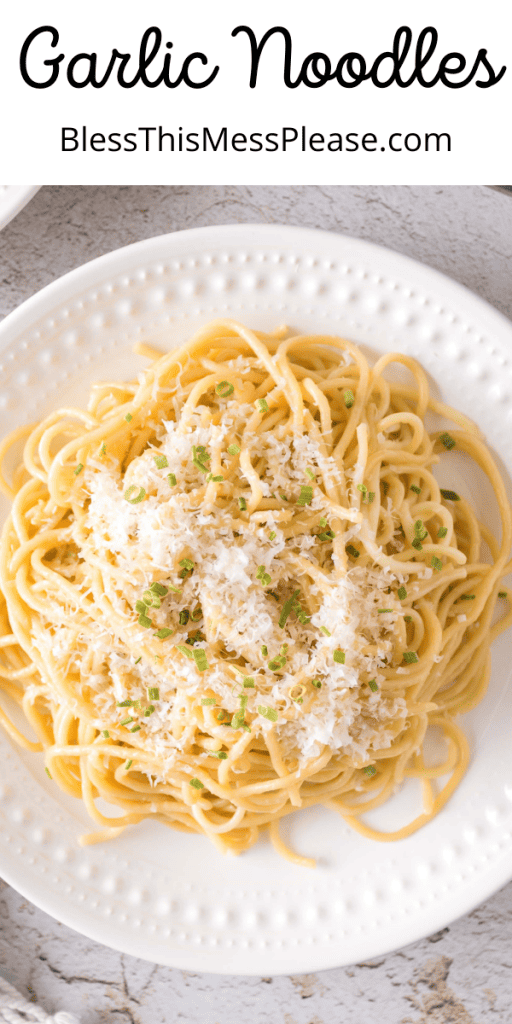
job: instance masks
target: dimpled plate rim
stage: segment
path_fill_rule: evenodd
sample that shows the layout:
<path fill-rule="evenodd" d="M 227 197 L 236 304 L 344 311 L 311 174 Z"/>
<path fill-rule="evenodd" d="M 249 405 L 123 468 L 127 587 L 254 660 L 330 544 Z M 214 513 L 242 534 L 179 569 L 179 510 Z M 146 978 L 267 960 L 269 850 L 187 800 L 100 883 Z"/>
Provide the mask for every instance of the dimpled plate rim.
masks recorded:
<path fill-rule="evenodd" d="M 471 726 L 480 736 L 470 771 L 446 810 L 424 830 L 400 844 L 376 845 L 353 834 L 336 815 L 312 810 L 292 830 L 296 847 L 320 855 L 320 865 L 315 873 L 282 863 L 264 842 L 239 859 L 222 859 L 201 837 L 183 837 L 151 824 L 126 833 L 115 843 L 81 849 L 75 839 L 88 827 L 81 806 L 68 800 L 45 778 L 39 758 L 23 755 L 2 735 L 0 870 L 7 881 L 37 905 L 81 933 L 129 954 L 183 969 L 235 974 L 274 974 L 316 970 L 369 959 L 436 931 L 483 900 L 511 878 L 512 794 L 508 764 L 509 708 L 500 697 L 509 669 L 504 643 L 496 649 L 491 702 L 485 700 Z M 0 354 L 4 384 L 0 393 L 0 432 L 53 407 L 73 388 L 83 400 L 89 381 L 104 375 L 102 367 L 114 365 L 120 379 L 133 369 L 132 343 L 142 337 L 161 342 L 170 330 L 178 342 L 215 315 L 231 315 L 263 329 L 288 320 L 296 329 L 345 334 L 376 351 L 394 348 L 417 355 L 449 401 L 473 415 L 510 470 L 507 442 L 512 422 L 512 328 L 505 318 L 461 286 L 410 259 L 368 243 L 324 232 L 279 226 L 239 225 L 196 229 L 140 242 L 95 260 L 61 278 L 23 304 L 0 325 Z"/>

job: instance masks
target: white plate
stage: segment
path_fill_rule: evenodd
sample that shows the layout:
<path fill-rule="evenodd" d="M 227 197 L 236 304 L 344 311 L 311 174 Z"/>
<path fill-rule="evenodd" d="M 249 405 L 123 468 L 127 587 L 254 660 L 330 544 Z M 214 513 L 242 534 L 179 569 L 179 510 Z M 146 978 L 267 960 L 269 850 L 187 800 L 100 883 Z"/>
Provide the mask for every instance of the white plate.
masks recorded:
<path fill-rule="evenodd" d="M 30 200 L 35 194 L 41 186 L 0 185 L 0 230 L 8 224 L 21 210 Z"/>
<path fill-rule="evenodd" d="M 445 810 L 422 831 L 397 844 L 376 844 L 353 833 L 336 814 L 316 807 L 290 818 L 287 828 L 296 848 L 320 860 L 315 872 L 283 863 L 264 840 L 239 859 L 223 859 L 204 838 L 175 833 L 154 823 L 144 823 L 110 844 L 81 849 L 76 838 L 90 827 L 81 803 L 65 796 L 43 774 L 40 757 L 22 754 L 0 735 L 0 869 L 7 881 L 50 914 L 94 939 L 140 957 L 194 971 L 263 974 L 316 970 L 370 958 L 436 931 L 486 898 L 512 876 L 512 810 L 510 637 L 494 645 L 492 686 L 482 705 L 465 720 L 474 756 L 468 774 Z M 0 401 L 0 434 L 61 404 L 85 400 L 89 382 L 113 375 L 121 379 L 139 372 L 145 362 L 130 353 L 140 337 L 168 347 L 182 341 L 199 325 L 220 314 L 236 316 L 252 326 L 267 329 L 285 321 L 299 330 L 345 334 L 377 352 L 395 348 L 419 357 L 444 398 L 475 418 L 508 468 L 512 469 L 512 327 L 504 318 L 469 292 L 426 267 L 370 244 L 322 232 L 274 226 L 235 226 L 188 231 L 139 243 L 101 258 L 65 276 L 28 301 L 0 325 L 0 361 L 4 364 Z M 391 828 L 412 804 L 409 794 L 379 813 L 385 828 Z M 475 477 L 468 481 L 472 498 L 485 514 L 486 495 Z"/>

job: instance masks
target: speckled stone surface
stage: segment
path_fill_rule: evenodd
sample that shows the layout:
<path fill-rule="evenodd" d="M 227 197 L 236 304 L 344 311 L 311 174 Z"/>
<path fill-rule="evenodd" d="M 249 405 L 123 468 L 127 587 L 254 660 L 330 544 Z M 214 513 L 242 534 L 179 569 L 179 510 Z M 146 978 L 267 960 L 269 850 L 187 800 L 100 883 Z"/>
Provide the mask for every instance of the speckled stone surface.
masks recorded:
<path fill-rule="evenodd" d="M 269 1021 L 281 1024 L 508 1024 L 512 1019 L 512 883 L 472 913 L 439 933 L 378 960 L 311 975 L 269 978 L 237 978 L 200 974 L 173 970 L 121 955 L 80 936 L 48 917 L 0 881 L 0 972 L 25 995 L 31 996 L 50 1013 L 63 1008 L 80 1015 L 83 1024 L 263 1024 Z M 353 235 L 396 249 L 438 269 L 475 291 L 512 320 L 512 197 L 484 187 L 190 187 L 49 187 L 42 190 L 0 236 L 0 316 L 8 313 L 27 297 L 68 270 L 117 247 L 157 234 L 201 225 L 251 222 L 299 224 Z"/>

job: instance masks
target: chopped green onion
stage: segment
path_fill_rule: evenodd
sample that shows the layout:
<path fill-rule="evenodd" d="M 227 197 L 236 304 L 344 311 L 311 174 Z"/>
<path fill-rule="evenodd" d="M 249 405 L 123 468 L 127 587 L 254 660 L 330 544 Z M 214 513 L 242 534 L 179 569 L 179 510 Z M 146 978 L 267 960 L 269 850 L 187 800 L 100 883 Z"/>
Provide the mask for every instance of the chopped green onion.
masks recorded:
<path fill-rule="evenodd" d="M 182 625 L 186 625 L 188 622 L 190 615 L 188 609 L 185 609 L 179 612 L 179 624 Z"/>
<path fill-rule="evenodd" d="M 264 657 L 266 657 L 268 655 L 268 651 L 267 646 L 263 645 L 261 648 L 261 652 L 263 656 Z"/>
<path fill-rule="evenodd" d="M 498 598 L 503 599 L 507 599 L 508 596 L 507 591 L 501 591 L 499 592 L 498 593 Z"/>
<path fill-rule="evenodd" d="M 132 418 L 133 418 L 132 414 L 128 413 L 125 417 L 125 419 L 127 422 L 131 422 Z"/>
<path fill-rule="evenodd" d="M 134 664 L 136 665 L 142 660 L 142 656 L 139 656 L 139 657 L 135 662 Z"/>
<path fill-rule="evenodd" d="M 200 471 L 206 475 L 208 472 L 208 470 L 204 465 L 198 458 L 194 458 L 193 463 Z"/>
<path fill-rule="evenodd" d="M 103 442 L 100 448 L 100 455 L 105 455 L 107 450 L 105 442 Z"/>
<path fill-rule="evenodd" d="M 52 777 L 48 768 L 46 766 L 45 768 L 45 772 L 49 778 L 51 781 L 52 779 Z"/>
<path fill-rule="evenodd" d="M 317 679 L 315 679 L 311 681 L 311 685 L 318 689 L 320 689 L 322 685 L 321 681 Z"/>
<path fill-rule="evenodd" d="M 275 531 L 271 531 L 269 538 L 270 541 L 273 541 L 277 535 Z"/>
<path fill-rule="evenodd" d="M 327 525 L 328 520 L 324 517 L 321 517 L 319 521 L 319 524 L 320 528 L 325 528 Z"/>
<path fill-rule="evenodd" d="M 150 701 L 155 700 L 159 700 L 159 688 L 155 687 L 150 687 L 152 688 L 148 688 L 148 698 Z"/>
<path fill-rule="evenodd" d="M 344 401 L 346 408 L 350 408 L 354 405 L 355 397 L 354 392 L 350 389 L 346 389 L 343 394 Z"/>
<path fill-rule="evenodd" d="M 169 486 L 173 487 L 177 485 L 177 481 L 176 477 L 174 473 L 170 473 L 167 475 L 167 479 Z"/>
<path fill-rule="evenodd" d="M 194 569 L 194 562 L 187 558 L 183 558 L 179 563 L 179 565 L 186 569 L 190 571 Z"/>
<path fill-rule="evenodd" d="M 409 623 L 412 622 L 412 616 L 410 615 L 405 615 L 404 617 L 404 621 Z"/>
<path fill-rule="evenodd" d="M 257 580 L 261 581 L 262 585 L 265 586 L 269 585 L 271 582 L 271 578 L 269 574 L 265 572 L 265 567 L 262 565 L 260 565 L 257 570 L 256 577 Z"/>
<path fill-rule="evenodd" d="M 397 595 L 400 600 L 404 600 L 407 596 L 407 592 L 405 587 L 402 584 L 397 591 Z"/>
<path fill-rule="evenodd" d="M 216 702 L 216 698 L 202 698 L 201 701 L 201 705 L 204 706 L 215 706 Z"/>
<path fill-rule="evenodd" d="M 122 726 L 126 726 L 132 723 L 133 723 L 134 719 L 132 717 L 128 717 L 119 723 L 121 727 Z"/>
<path fill-rule="evenodd" d="M 288 499 L 286 495 L 284 494 L 280 494 L 281 499 L 285 501 L 288 501 Z"/>
<path fill-rule="evenodd" d="M 393 609 L 389 608 L 381 608 L 383 609 L 378 609 L 378 614 L 383 614 L 392 613 L 393 611 Z"/>
<path fill-rule="evenodd" d="M 162 640 L 166 639 L 174 633 L 174 630 L 166 627 L 164 627 L 156 631 L 153 635 L 158 639 Z"/>
<path fill-rule="evenodd" d="M 213 482 L 222 482 L 224 479 L 223 475 L 218 475 L 216 476 L 212 476 L 211 478 Z"/>
<path fill-rule="evenodd" d="M 204 649 L 200 648 L 195 648 L 193 651 L 193 658 L 196 664 L 198 671 L 203 672 L 207 670 L 209 666 Z"/>
<path fill-rule="evenodd" d="M 132 733 L 134 733 L 141 730 L 141 726 L 140 725 L 136 725 L 129 731 Z"/>
<path fill-rule="evenodd" d="M 258 713 L 268 720 L 275 723 L 278 719 L 278 713 L 273 707 L 260 705 L 257 708 Z"/>
<path fill-rule="evenodd" d="M 144 712 L 144 717 L 148 717 L 155 712 L 155 707 L 152 705 L 148 705 Z"/>
<path fill-rule="evenodd" d="M 124 766 L 124 767 L 127 772 L 132 765 L 133 763 L 133 760 L 131 759 L 127 761 Z"/>
<path fill-rule="evenodd" d="M 410 489 L 414 492 L 419 495 L 421 494 L 421 488 L 416 485 L 411 485 L 411 487 Z"/>
<path fill-rule="evenodd" d="M 366 495 L 367 491 L 367 489 L 365 485 L 363 484 L 359 484 L 358 483 L 357 488 L 363 495 Z"/>
<path fill-rule="evenodd" d="M 353 545 L 349 544 L 347 545 L 346 546 L 346 550 L 348 554 L 355 558 L 359 557 L 360 553 Z"/>
<path fill-rule="evenodd" d="M 476 595 L 463 594 L 460 596 L 460 600 L 472 600 L 476 599 Z"/>
<path fill-rule="evenodd" d="M 449 490 L 441 489 L 441 493 L 442 497 L 446 500 L 455 501 L 460 501 L 460 496 L 456 492 Z"/>
<path fill-rule="evenodd" d="M 403 660 L 408 664 L 417 663 L 419 659 L 415 651 L 409 651 L 407 652 L 403 652 Z"/>
<path fill-rule="evenodd" d="M 216 385 L 215 391 L 218 395 L 222 397 L 227 397 L 231 395 L 234 391 L 234 385 L 227 381 L 223 381 Z"/>
<path fill-rule="evenodd" d="M 368 681 L 368 685 L 371 691 L 373 692 L 377 692 L 379 688 L 375 678 L 373 679 Z"/>
<path fill-rule="evenodd" d="M 246 499 L 242 497 L 239 497 L 238 500 L 239 508 L 242 512 L 247 510 L 247 506 Z"/>
<path fill-rule="evenodd" d="M 321 625 L 320 630 L 324 635 L 329 637 L 332 635 L 330 631 L 324 626 L 322 626 Z"/>
<path fill-rule="evenodd" d="M 228 446 L 227 450 L 230 455 L 234 456 L 240 453 L 240 447 L 236 444 L 232 444 Z"/>
<path fill-rule="evenodd" d="M 75 467 L 74 474 L 75 476 L 79 475 L 82 471 L 84 467 L 82 463 L 79 463 L 76 468 Z"/>
<path fill-rule="evenodd" d="M 330 541 L 334 539 L 336 535 L 333 531 L 329 530 L 329 531 L 324 532 L 317 535 L 317 539 L 322 542 L 326 542 Z"/>
<path fill-rule="evenodd" d="M 266 400 L 262 398 L 260 398 L 259 400 L 258 398 L 258 403 L 260 412 L 268 412 L 269 410 L 268 404 Z"/>
<path fill-rule="evenodd" d="M 254 683 L 254 677 L 244 677 L 243 682 L 244 689 L 245 688 L 254 688 L 255 684 Z"/>
<path fill-rule="evenodd" d="M 437 536 L 438 538 L 442 538 L 446 537 L 448 531 L 447 527 L 443 526 L 438 530 Z"/>
<path fill-rule="evenodd" d="M 158 469 L 167 468 L 168 466 L 168 458 L 164 455 L 158 455 L 153 457 L 156 465 Z"/>
<path fill-rule="evenodd" d="M 197 778 L 192 778 L 190 781 L 190 785 L 194 788 L 198 790 L 199 790 L 204 788 L 204 784 Z"/>
<path fill-rule="evenodd" d="M 117 702 L 116 705 L 118 707 L 129 707 L 136 706 L 137 702 L 130 699 L 127 699 L 121 702 Z"/>
<path fill-rule="evenodd" d="M 197 621 L 201 618 L 203 613 L 202 610 L 201 606 L 197 606 L 190 614 L 190 617 L 191 621 Z"/>
<path fill-rule="evenodd" d="M 110 738 L 110 735 L 109 730 L 103 730 L 102 732 L 102 736 L 105 738 Z"/>
<path fill-rule="evenodd" d="M 276 672 L 282 669 L 287 660 L 285 656 L 280 656 L 269 661 L 268 664 L 269 669 L 273 672 Z"/>
<path fill-rule="evenodd" d="M 375 492 L 370 491 L 367 495 L 367 499 L 369 504 L 373 503 L 375 496 Z"/>
<path fill-rule="evenodd" d="M 155 581 L 150 585 L 149 590 L 161 597 L 166 596 L 168 592 L 168 588 L 164 585 L 160 583 Z"/>
<path fill-rule="evenodd" d="M 242 707 L 235 712 L 232 718 L 231 723 L 231 727 L 236 730 L 242 728 L 244 724 L 245 713 L 245 709 L 246 708 Z"/>
<path fill-rule="evenodd" d="M 441 441 L 445 448 L 449 450 L 454 448 L 456 445 L 456 441 L 449 433 L 445 432 L 439 436 L 439 440 Z"/>
<path fill-rule="evenodd" d="M 129 503 L 134 504 L 140 503 L 144 498 L 146 496 L 146 492 L 144 488 L 140 486 L 138 494 L 134 498 L 133 496 L 137 490 L 137 485 L 131 485 L 124 493 L 124 497 Z"/>
<path fill-rule="evenodd" d="M 431 567 L 436 571 L 441 571 L 443 567 L 443 564 L 441 560 L 435 556 L 432 556 L 431 563 Z"/>
<path fill-rule="evenodd" d="M 311 504 L 313 497 L 313 489 L 311 485 L 301 485 L 301 492 L 296 504 L 300 506 L 305 506 Z"/>
<path fill-rule="evenodd" d="M 147 609 L 147 605 L 144 601 L 138 600 L 135 605 L 135 609 L 138 613 L 146 615 L 145 614 Z"/>
<path fill-rule="evenodd" d="M 193 656 L 191 651 L 188 646 L 184 645 L 176 645 L 176 649 L 178 650 L 185 655 L 188 659 L 193 660 Z"/>
<path fill-rule="evenodd" d="M 369 765 L 362 769 L 365 773 L 365 774 L 371 777 L 375 775 L 377 770 L 375 766 L 373 765 Z"/>
<path fill-rule="evenodd" d="M 151 628 L 153 624 L 151 619 L 145 614 L 141 613 L 138 618 L 138 624 L 146 628 Z"/>
<path fill-rule="evenodd" d="M 222 708 L 216 716 L 217 720 L 220 722 L 224 721 L 228 716 L 227 712 L 223 709 Z"/>
<path fill-rule="evenodd" d="M 414 530 L 415 536 L 421 541 L 425 540 L 428 535 L 428 531 L 424 527 L 422 520 L 417 520 L 414 524 Z"/>
<path fill-rule="evenodd" d="M 295 601 L 300 591 L 298 588 L 292 595 L 285 603 L 282 610 L 279 620 L 279 627 L 284 628 L 286 621 L 292 610 Z"/>
<path fill-rule="evenodd" d="M 387 495 L 389 488 L 389 482 L 385 480 L 382 480 L 381 483 L 384 495 L 385 496 Z"/>
<path fill-rule="evenodd" d="M 423 546 L 419 538 L 415 537 L 412 541 L 412 545 L 415 549 L 419 551 L 423 550 Z"/>
<path fill-rule="evenodd" d="M 209 756 L 212 756 L 223 760 L 228 758 L 228 755 L 226 751 L 209 751 L 207 752 Z"/>
<path fill-rule="evenodd" d="M 315 479 L 315 475 L 313 471 L 308 467 L 307 469 L 306 467 L 306 473 L 311 480 L 313 480 Z"/>
<path fill-rule="evenodd" d="M 345 664 L 345 652 L 340 649 L 336 649 L 333 653 L 333 658 L 335 663 L 341 664 Z"/>

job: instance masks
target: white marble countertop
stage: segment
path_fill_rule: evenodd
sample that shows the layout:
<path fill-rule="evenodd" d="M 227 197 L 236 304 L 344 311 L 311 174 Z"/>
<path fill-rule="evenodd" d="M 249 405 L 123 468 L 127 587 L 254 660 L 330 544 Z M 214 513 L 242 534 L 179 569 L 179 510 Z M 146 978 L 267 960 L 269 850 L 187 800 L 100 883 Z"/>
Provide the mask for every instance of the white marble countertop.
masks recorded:
<path fill-rule="evenodd" d="M 420 942 L 373 961 L 307 976 L 238 978 L 193 973 L 157 966 L 117 953 L 82 937 L 44 914 L 0 881 L 0 972 L 23 993 L 44 1006 L 48 1013 L 64 1008 L 77 1014 L 85 1024 L 265 1024 L 269 1020 L 281 1024 L 506 1024 L 512 1019 L 512 883 L 468 916 Z M 68 270 L 119 246 L 169 231 L 209 224 L 255 222 L 298 224 L 345 233 L 380 243 L 435 267 L 473 290 L 512 319 L 512 198 L 485 187 L 257 187 L 140 187 L 44 187 L 0 236 L 0 316 L 7 314 L 28 296 Z"/>

